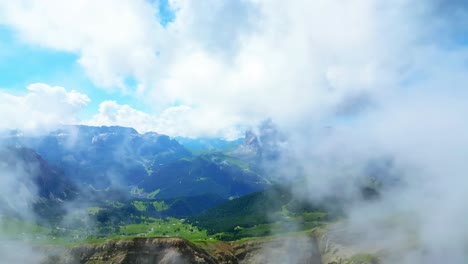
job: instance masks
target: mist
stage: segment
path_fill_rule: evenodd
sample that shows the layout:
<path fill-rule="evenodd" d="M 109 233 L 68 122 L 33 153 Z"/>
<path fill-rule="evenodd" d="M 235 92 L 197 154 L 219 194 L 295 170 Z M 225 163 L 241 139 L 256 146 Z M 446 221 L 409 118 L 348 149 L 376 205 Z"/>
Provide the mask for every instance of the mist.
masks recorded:
<path fill-rule="evenodd" d="M 25 165 L 24 160 L 18 159 L 14 153 L 10 152 L 0 143 L 2 160 L 0 162 L 0 198 L 2 205 L 0 208 L 0 241 L 1 239 L 0 252 L 1 256 L 0 263 L 39 263 L 44 256 L 41 252 L 34 247 L 30 242 L 34 237 L 25 231 L 20 232 L 22 227 L 14 224 L 14 222 L 9 221 L 9 217 L 16 217 L 23 220 L 26 223 L 36 223 L 36 218 L 33 209 L 33 204 L 38 198 L 38 191 L 35 183 L 34 178 L 38 173 L 39 164 L 31 163 Z"/>

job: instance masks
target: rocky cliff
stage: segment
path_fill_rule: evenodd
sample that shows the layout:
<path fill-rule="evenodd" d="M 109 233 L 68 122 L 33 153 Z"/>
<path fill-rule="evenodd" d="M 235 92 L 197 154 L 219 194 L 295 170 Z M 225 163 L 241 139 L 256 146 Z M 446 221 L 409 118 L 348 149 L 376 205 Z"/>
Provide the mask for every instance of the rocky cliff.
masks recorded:
<path fill-rule="evenodd" d="M 82 245 L 64 251 L 64 253 L 50 252 L 42 264 L 76 264 L 80 263 L 87 264 L 131 264 L 136 263 L 143 264 L 162 263 L 160 264 L 183 263 L 203 263 L 212 264 L 217 263 L 206 251 L 183 239 L 177 238 L 136 238 L 131 240 L 110 241 L 99 245 Z"/>
<path fill-rule="evenodd" d="M 326 264 L 379 264 L 378 258 L 373 255 L 363 253 L 351 247 L 338 243 L 335 235 L 330 237 L 326 231 L 322 230 L 307 235 L 303 234 L 247 241 L 227 242 L 202 242 L 195 244 L 180 238 L 136 238 L 131 240 L 111 241 L 96 245 L 83 245 L 68 249 L 64 252 L 50 251 L 42 264 L 146 264 L 159 263 L 164 264 L 175 263 L 179 264 L 204 263 L 210 264 L 214 263 L 223 264 L 257 264 L 266 263 L 270 264 L 291 263 Z"/>

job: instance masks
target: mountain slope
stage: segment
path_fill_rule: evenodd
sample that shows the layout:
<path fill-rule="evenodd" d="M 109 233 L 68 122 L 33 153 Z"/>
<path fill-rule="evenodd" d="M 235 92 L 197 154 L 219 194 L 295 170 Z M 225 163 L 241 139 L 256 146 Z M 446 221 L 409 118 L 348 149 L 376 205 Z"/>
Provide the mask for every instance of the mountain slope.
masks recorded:
<path fill-rule="evenodd" d="M 27 137 L 19 135 L 10 136 L 6 141 L 10 144 L 29 147 L 34 149 L 47 160 L 53 164 L 63 168 L 67 175 L 76 182 L 82 184 L 89 184 L 102 189 L 111 186 L 120 186 L 137 185 L 142 179 L 150 174 L 159 166 L 178 159 L 191 156 L 190 152 L 174 140 L 171 140 L 168 136 L 155 133 L 140 134 L 132 128 L 113 127 L 66 126 L 45 136 Z"/>
<path fill-rule="evenodd" d="M 12 180 L 21 181 L 28 188 L 30 192 L 34 192 L 38 197 L 43 198 L 72 199 L 76 194 L 76 188 L 73 183 L 66 178 L 63 172 L 59 169 L 48 164 L 41 156 L 31 149 L 23 148 L 6 147 L 0 149 L 0 167 L 5 180 L 6 172 L 17 178 Z"/>
<path fill-rule="evenodd" d="M 218 153 L 199 156 L 191 159 L 182 159 L 168 164 L 159 168 L 149 177 L 144 180 L 142 187 L 145 191 L 160 190 L 156 198 L 169 198 L 181 196 L 195 196 L 210 193 L 218 195 L 226 199 L 232 197 L 236 197 L 264 189 L 269 185 L 268 181 L 249 169 L 246 164 L 231 157 Z"/>
<path fill-rule="evenodd" d="M 318 221 L 325 220 L 327 216 L 325 207 L 312 204 L 302 200 L 295 198 L 288 187 L 275 185 L 263 191 L 250 194 L 231 200 L 225 202 L 200 214 L 190 218 L 190 221 L 202 228 L 206 228 L 211 234 L 222 232 L 236 233 L 236 227 L 240 227 L 247 228 L 259 225 L 277 222 L 282 222 L 286 223 L 292 221 L 296 217 L 302 218 L 307 221 Z M 316 214 L 308 214 L 312 212 L 316 212 Z"/>
<path fill-rule="evenodd" d="M 224 152 L 232 150 L 238 147 L 243 141 L 243 139 L 230 140 L 226 140 L 218 138 L 192 138 L 176 137 L 175 139 L 181 144 L 195 154 L 199 153 L 216 152 Z"/>
<path fill-rule="evenodd" d="M 67 201 L 74 200 L 78 195 L 78 188 L 63 173 L 60 169 L 50 165 L 39 155 L 31 149 L 23 148 L 6 147 L 0 149 L 0 215 L 23 219 L 32 219 L 39 220 L 44 223 L 58 222 L 66 212 L 63 204 Z"/>
<path fill-rule="evenodd" d="M 117 199 L 123 194 L 129 195 L 135 198 L 160 199 L 172 199 L 183 197 L 210 195 L 215 195 L 224 199 L 240 196 L 257 191 L 262 190 L 268 186 L 270 182 L 254 171 L 252 166 L 238 159 L 219 153 L 212 153 L 195 156 L 181 144 L 165 135 L 152 132 L 140 134 L 132 128 L 113 127 L 66 126 L 47 135 L 35 136 L 26 136 L 17 131 L 12 131 L 4 140 L 8 145 L 24 146 L 34 149 L 50 163 L 63 169 L 66 176 L 80 188 L 81 192 L 86 194 L 91 199 L 115 199 L 110 197 L 106 198 L 110 194 Z M 215 140 L 213 144 L 217 146 L 225 146 L 238 143 Z"/>

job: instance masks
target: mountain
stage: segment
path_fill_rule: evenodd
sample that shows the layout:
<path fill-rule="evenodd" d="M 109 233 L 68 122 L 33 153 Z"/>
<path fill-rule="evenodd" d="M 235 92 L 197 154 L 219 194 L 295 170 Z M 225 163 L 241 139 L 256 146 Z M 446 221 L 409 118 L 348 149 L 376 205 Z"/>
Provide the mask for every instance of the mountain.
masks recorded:
<path fill-rule="evenodd" d="M 257 136 L 254 132 L 250 131 L 247 131 L 241 144 L 235 149 L 232 152 L 233 155 L 247 160 L 256 160 L 260 159 L 261 153 L 261 148 L 259 140 Z"/>
<path fill-rule="evenodd" d="M 217 152 L 194 156 L 190 151 L 175 140 L 168 136 L 152 132 L 141 134 L 132 128 L 120 127 L 65 126 L 46 135 L 32 136 L 23 135 L 18 131 L 13 131 L 8 135 L 4 137 L 4 144 L 32 148 L 52 165 L 63 169 L 64 173 L 81 191 L 94 200 L 105 199 L 122 200 L 122 194 L 130 195 L 136 198 L 160 199 L 171 199 L 194 196 L 213 195 L 226 199 L 262 190 L 269 185 L 269 181 L 262 177 L 248 164 L 236 158 Z M 234 146 L 239 143 L 220 140 L 205 140 L 197 141 L 191 140 L 190 146 L 206 147 L 210 146 L 218 148 Z"/>
<path fill-rule="evenodd" d="M 130 263 L 189 264 L 221 264 L 240 263 L 247 264 L 270 263 L 308 263 L 312 264 L 327 263 L 339 263 L 337 262 L 322 262 L 320 246 L 325 247 L 316 243 L 316 234 L 308 234 L 303 236 L 288 236 L 275 239 L 235 242 L 237 243 L 221 243 L 217 242 L 203 243 L 195 243 L 179 238 L 136 238 L 124 241 L 111 240 L 99 245 L 93 244 L 81 245 L 65 250 L 57 250 L 50 252 L 42 259 L 40 263 L 49 264 L 90 263 L 102 264 L 107 263 L 123 264 Z M 350 262 L 346 259 L 343 263 L 372 264 L 367 262 Z"/>
<path fill-rule="evenodd" d="M 61 170 L 56 167 L 52 166 L 33 150 L 26 148 L 5 147 L 0 149 L 0 166 L 2 173 L 2 180 L 5 181 L 9 180 L 21 183 L 26 187 L 27 191 L 32 193 L 39 198 L 59 199 L 63 200 L 72 199 L 76 194 L 77 190 L 73 183 L 67 178 Z M 13 182 L 6 182 L 7 185 Z"/>
<path fill-rule="evenodd" d="M 273 162 L 279 159 L 287 149 L 287 139 L 285 135 L 279 131 L 278 127 L 270 120 L 263 121 L 255 132 L 250 130 L 246 132 L 242 143 L 235 149 L 230 152 L 231 155 L 247 160 L 254 161 L 258 163 L 265 162 Z"/>
<path fill-rule="evenodd" d="M 182 196 L 195 196 L 210 193 L 218 195 L 226 199 L 231 197 L 235 197 L 265 189 L 269 184 L 268 180 L 251 170 L 248 165 L 239 160 L 220 153 L 212 153 L 190 158 L 184 158 L 160 167 L 143 181 L 142 188 L 147 192 L 154 190 L 159 190 L 157 197 L 161 199 Z"/>
<path fill-rule="evenodd" d="M 199 153 L 216 152 L 226 152 L 238 147 L 244 140 L 241 138 L 234 140 L 227 140 L 219 138 L 194 138 L 176 137 L 175 139 L 181 144 L 195 154 Z"/>
<path fill-rule="evenodd" d="M 32 149 L 11 147 L 2 147 L 0 151 L 0 217 L 13 217 L 19 219 L 34 219 L 43 223 L 59 222 L 66 212 L 65 205 L 66 201 L 71 201 L 78 197 L 78 189 L 76 185 L 64 175 L 63 171 L 56 167 L 52 166 Z"/>
<path fill-rule="evenodd" d="M 247 195 L 224 202 L 188 219 L 198 226 L 207 229 L 210 234 L 223 233 L 221 239 L 227 239 L 231 240 L 249 236 L 267 235 L 272 228 L 287 230 L 291 228 L 298 230 L 311 226 L 316 226 L 322 221 L 328 219 L 328 214 L 333 212 L 324 206 L 324 204 L 316 205 L 304 200 L 297 199 L 292 193 L 292 189 L 286 186 L 275 185 L 265 190 Z M 300 218 L 300 222 L 296 221 Z"/>
<path fill-rule="evenodd" d="M 158 167 L 175 160 L 185 157 L 190 157 L 191 153 L 176 141 L 171 139 L 167 136 L 152 132 L 140 134 L 132 128 L 116 127 L 67 126 L 43 136 L 24 136 L 20 134 L 11 135 L 6 139 L 7 144 L 28 147 L 34 149 L 47 160 L 53 164 L 64 169 L 65 173 L 78 184 L 85 185 L 91 185 L 95 188 L 102 189 L 109 187 L 126 187 L 132 185 L 137 185 Z"/>

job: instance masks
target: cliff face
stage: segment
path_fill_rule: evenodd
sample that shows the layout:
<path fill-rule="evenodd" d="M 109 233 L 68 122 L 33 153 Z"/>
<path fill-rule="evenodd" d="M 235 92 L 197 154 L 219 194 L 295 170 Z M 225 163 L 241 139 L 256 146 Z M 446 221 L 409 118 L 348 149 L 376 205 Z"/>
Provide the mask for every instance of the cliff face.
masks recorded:
<path fill-rule="evenodd" d="M 47 258 L 40 264 L 151 264 L 155 263 L 166 264 L 190 264 L 194 263 L 221 264 L 261 264 L 265 263 L 272 264 L 294 263 L 321 264 L 379 264 L 378 259 L 373 255 L 361 253 L 354 249 L 338 243 L 334 237 L 328 236 L 326 232 L 316 232 L 310 235 L 296 235 L 267 239 L 237 242 L 207 242 L 195 244 L 180 238 L 136 238 L 132 240 L 112 241 L 97 245 L 84 245 L 75 247 L 59 253 L 49 253 Z"/>
<path fill-rule="evenodd" d="M 288 237 L 259 242 L 250 242 L 238 245 L 234 247 L 239 263 L 252 264 L 269 263 L 273 264 L 290 263 L 297 263 L 322 264 L 321 257 L 314 240 L 310 237 L 304 236 L 296 236 L 294 237 Z"/>
<path fill-rule="evenodd" d="M 203 263 L 212 264 L 217 263 L 210 255 L 200 248 L 185 240 L 177 238 L 136 238 L 132 240 L 128 240 L 107 242 L 99 245 L 85 245 L 72 248 L 61 254 L 52 254 L 41 263 L 46 264 L 132 264 L 136 263 L 143 264 L 150 264 L 155 263 L 168 264 Z"/>
<path fill-rule="evenodd" d="M 315 239 L 323 264 L 377 264 L 381 263 L 378 252 L 382 253 L 383 248 L 379 248 L 375 244 L 373 248 L 359 244 L 359 238 L 362 234 L 351 232 L 339 224 L 334 224 L 325 229 L 317 230 L 314 234 Z"/>

